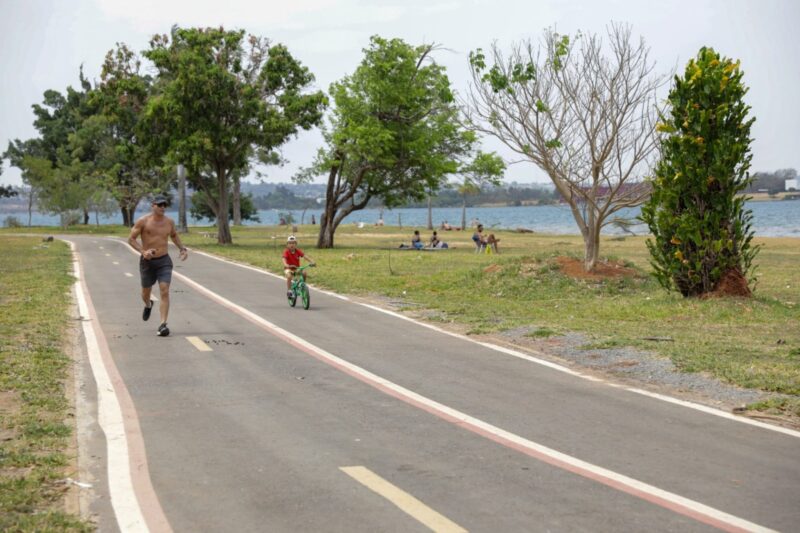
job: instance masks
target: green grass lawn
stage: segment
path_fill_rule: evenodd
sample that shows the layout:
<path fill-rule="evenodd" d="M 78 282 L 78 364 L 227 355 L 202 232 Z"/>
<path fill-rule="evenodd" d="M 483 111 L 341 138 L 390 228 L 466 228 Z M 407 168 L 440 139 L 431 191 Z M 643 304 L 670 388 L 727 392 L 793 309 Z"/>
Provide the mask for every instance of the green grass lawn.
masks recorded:
<path fill-rule="evenodd" d="M 91 531 L 93 527 L 78 517 L 65 512 L 64 492 L 68 489 L 62 480 L 75 475 L 73 458 L 68 451 L 73 426 L 67 422 L 71 407 L 65 395 L 65 382 L 69 377 L 70 357 L 64 352 L 64 338 L 69 319 L 70 288 L 74 280 L 71 274 L 71 254 L 67 245 L 62 242 L 43 244 L 40 238 L 0 236 L 0 531 Z"/>

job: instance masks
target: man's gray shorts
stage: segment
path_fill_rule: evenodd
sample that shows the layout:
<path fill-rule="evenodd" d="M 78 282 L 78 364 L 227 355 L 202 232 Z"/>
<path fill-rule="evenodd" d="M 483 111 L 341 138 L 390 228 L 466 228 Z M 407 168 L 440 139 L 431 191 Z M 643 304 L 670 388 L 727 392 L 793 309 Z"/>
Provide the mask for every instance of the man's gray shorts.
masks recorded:
<path fill-rule="evenodd" d="M 151 287 L 157 282 L 171 283 L 171 277 L 173 268 L 173 264 L 170 255 L 166 254 L 160 257 L 147 260 L 140 256 L 140 267 L 141 284 L 143 288 L 147 288 Z"/>

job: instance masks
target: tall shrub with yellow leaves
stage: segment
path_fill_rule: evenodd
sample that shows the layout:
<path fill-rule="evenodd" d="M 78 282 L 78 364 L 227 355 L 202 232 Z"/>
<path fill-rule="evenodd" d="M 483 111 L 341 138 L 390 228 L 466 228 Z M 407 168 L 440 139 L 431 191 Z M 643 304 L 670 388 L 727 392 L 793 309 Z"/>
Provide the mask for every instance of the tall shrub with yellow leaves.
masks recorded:
<path fill-rule="evenodd" d="M 641 219 L 648 225 L 654 238 L 647 241 L 656 278 L 668 290 L 676 290 L 685 296 L 698 296 L 718 290 L 723 282 L 727 285 L 733 280 L 748 294 L 755 280 L 753 260 L 759 249 L 751 243 L 754 233 L 751 228 L 752 214 L 746 207 L 742 193 L 749 183 L 751 128 L 754 118 L 748 118 L 750 107 L 743 101 L 748 88 L 743 84 L 739 61 L 723 58 L 711 48 L 704 47 L 688 64 L 683 77 L 677 76 L 669 96 L 670 112 L 656 128 L 662 133 L 661 154 L 652 183 L 652 194 L 642 209 Z"/>

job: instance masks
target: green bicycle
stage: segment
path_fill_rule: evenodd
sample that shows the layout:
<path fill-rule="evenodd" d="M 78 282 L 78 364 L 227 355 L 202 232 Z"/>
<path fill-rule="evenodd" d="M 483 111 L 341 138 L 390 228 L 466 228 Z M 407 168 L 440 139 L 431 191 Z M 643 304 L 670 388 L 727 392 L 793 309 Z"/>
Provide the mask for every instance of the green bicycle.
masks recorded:
<path fill-rule="evenodd" d="M 311 264 L 297 268 L 294 272 L 294 276 L 291 285 L 291 296 L 288 297 L 288 302 L 291 307 L 295 307 L 298 297 L 300 297 L 304 309 L 308 310 L 310 306 L 310 296 L 308 287 L 305 281 L 305 276 L 301 274 L 305 269 L 315 266 L 313 262 Z"/>

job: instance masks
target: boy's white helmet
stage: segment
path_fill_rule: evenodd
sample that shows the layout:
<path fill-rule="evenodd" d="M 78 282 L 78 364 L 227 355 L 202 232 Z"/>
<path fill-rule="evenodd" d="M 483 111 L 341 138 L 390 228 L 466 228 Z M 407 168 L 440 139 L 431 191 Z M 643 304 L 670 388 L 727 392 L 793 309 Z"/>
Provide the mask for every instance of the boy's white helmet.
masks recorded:
<path fill-rule="evenodd" d="M 296 237 L 292 235 L 290 235 L 287 239 L 287 243 L 294 242 L 296 243 L 297 241 Z"/>

